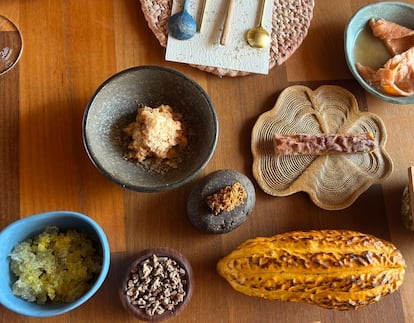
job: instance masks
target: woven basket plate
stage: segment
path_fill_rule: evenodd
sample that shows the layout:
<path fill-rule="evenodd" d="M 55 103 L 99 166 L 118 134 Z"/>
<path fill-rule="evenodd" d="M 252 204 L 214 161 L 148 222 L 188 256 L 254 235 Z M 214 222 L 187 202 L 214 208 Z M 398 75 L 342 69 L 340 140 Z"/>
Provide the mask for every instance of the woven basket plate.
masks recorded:
<path fill-rule="evenodd" d="M 387 136 L 385 127 L 381 119 L 372 113 L 359 111 L 356 99 L 348 90 L 337 86 L 322 86 L 314 91 L 304 86 L 290 86 L 280 94 L 273 109 L 260 115 L 255 124 L 252 132 L 253 174 L 259 185 L 266 193 L 275 196 L 286 196 L 301 191 L 308 193 L 312 201 L 321 208 L 329 210 L 343 209 L 349 206 L 365 191 L 373 184 L 381 182 L 393 172 L 393 162 L 384 148 Z M 374 136 L 378 146 L 375 150 L 369 153 L 347 154 L 335 154 L 319 156 L 304 155 L 300 156 L 279 156 L 274 153 L 273 140 L 273 135 L 277 133 L 293 134 L 298 133 L 314 134 L 319 133 L 362 133 L 371 132 Z"/>
<path fill-rule="evenodd" d="M 297 49 L 301 45 L 307 34 L 310 23 L 313 16 L 314 0 L 273 0 L 272 29 L 271 38 L 272 40 L 270 49 L 269 70 L 275 66 L 284 63 Z M 172 9 L 173 0 L 140 0 L 142 10 L 149 27 L 158 40 L 161 46 L 167 47 L 167 25 Z M 251 73 L 230 70 L 226 69 L 206 66 L 191 65 L 201 70 L 220 76 L 243 76 Z"/>

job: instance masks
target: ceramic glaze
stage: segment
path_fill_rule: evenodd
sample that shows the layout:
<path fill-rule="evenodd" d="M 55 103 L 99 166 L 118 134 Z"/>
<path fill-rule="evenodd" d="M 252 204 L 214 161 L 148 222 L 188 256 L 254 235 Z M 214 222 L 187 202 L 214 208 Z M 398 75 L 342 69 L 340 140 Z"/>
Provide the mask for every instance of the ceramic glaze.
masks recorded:
<path fill-rule="evenodd" d="M 193 37 L 196 32 L 196 23 L 193 17 L 189 14 L 188 9 L 188 0 L 185 0 L 183 10 L 171 16 L 168 22 L 168 31 L 171 36 L 177 39 L 182 40 L 187 40 Z"/>
<path fill-rule="evenodd" d="M 158 192 L 171 190 L 190 182 L 207 165 L 215 150 L 218 138 L 218 118 L 214 107 L 207 93 L 194 81 L 180 72 L 160 66 L 139 66 L 121 71 L 107 79 L 94 93 L 85 111 L 83 121 L 83 139 L 86 150 L 93 164 L 108 178 L 122 187 L 141 192 Z M 188 143 L 188 151 L 178 167 L 169 169 L 166 173 L 158 173 L 149 169 L 138 163 L 124 159 L 125 143 L 122 139 L 123 129 L 136 118 L 138 106 L 156 107 L 162 104 L 171 106 L 174 112 L 181 114 L 186 125 L 191 132 Z"/>
<path fill-rule="evenodd" d="M 98 223 L 88 216 L 80 213 L 69 211 L 52 211 L 25 217 L 10 224 L 0 232 L 0 271 L 2 274 L 2 280 L 0 280 L 0 304 L 6 308 L 21 315 L 32 317 L 50 317 L 69 312 L 80 306 L 91 298 L 100 288 L 104 282 L 109 271 L 110 263 L 110 247 L 105 233 Z M 48 302 L 45 304 L 39 304 L 27 301 L 13 294 L 11 287 L 16 278 L 12 273 L 10 269 L 9 255 L 15 245 L 44 231 L 47 226 L 55 226 L 63 230 L 74 229 L 80 232 L 86 232 L 89 238 L 94 241 L 99 252 L 101 252 L 103 260 L 101 271 L 89 290 L 82 296 L 73 302 L 63 303 L 58 303 Z"/>

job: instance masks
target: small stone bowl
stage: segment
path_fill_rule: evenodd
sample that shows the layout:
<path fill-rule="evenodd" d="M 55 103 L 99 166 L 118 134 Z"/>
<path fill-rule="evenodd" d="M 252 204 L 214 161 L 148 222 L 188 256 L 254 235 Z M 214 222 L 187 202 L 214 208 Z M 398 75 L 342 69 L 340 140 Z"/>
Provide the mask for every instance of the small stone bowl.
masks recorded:
<path fill-rule="evenodd" d="M 126 272 L 119 290 L 119 294 L 123 307 L 132 315 L 141 320 L 149 322 L 157 322 L 170 319 L 181 313 L 190 301 L 193 291 L 193 273 L 192 268 L 189 262 L 182 254 L 175 250 L 170 248 L 164 248 L 163 247 L 146 249 L 139 253 Z M 166 267 L 164 262 L 164 258 L 175 261 L 176 265 L 184 270 L 181 280 L 185 293 L 183 300 L 173 307 L 173 309 L 168 309 L 161 313 L 150 313 L 136 305 L 132 304 L 131 298 L 135 298 L 133 295 L 137 289 L 150 285 L 143 282 L 150 277 L 151 287 L 160 274 L 152 276 L 153 273 L 162 268 L 163 274 Z M 153 260 L 154 254 L 158 259 L 160 263 L 164 263 L 164 265 L 158 267 L 146 276 L 147 273 L 143 266 L 144 262 L 149 263 L 150 268 L 154 264 Z M 162 298 L 167 294 L 164 293 L 166 286 L 162 283 L 157 287 L 162 289 L 162 292 L 150 303 L 154 305 L 155 301 L 162 302 Z M 135 273 L 137 276 L 135 285 L 130 285 Z M 128 296 L 128 290 L 131 291 L 131 296 Z M 138 297 L 136 297 L 137 302 L 141 302 Z M 145 291 L 141 293 L 147 294 Z"/>
<path fill-rule="evenodd" d="M 104 82 L 93 95 L 84 113 L 83 124 L 83 139 L 85 148 L 92 162 L 100 172 L 117 184 L 128 189 L 141 192 L 161 192 L 171 190 L 183 185 L 195 178 L 207 164 L 211 158 L 215 150 L 218 138 L 218 120 L 215 109 L 207 93 L 194 81 L 185 75 L 172 69 L 159 66 L 138 66 L 117 73 Z M 189 132 L 186 151 L 176 168 L 170 168 L 167 172 L 162 173 L 149 169 L 138 163 L 124 158 L 128 143 L 123 130 L 129 123 L 135 121 L 138 107 L 145 106 L 156 108 L 162 104 L 170 105 L 174 112 L 182 115 L 182 120 Z"/>
<path fill-rule="evenodd" d="M 414 103 L 414 95 L 407 97 L 389 95 L 379 91 L 366 82 L 359 73 L 356 67 L 355 48 L 356 41 L 361 32 L 366 28 L 369 28 L 368 23 L 371 18 L 378 19 L 382 18 L 396 23 L 414 30 L 414 22 L 413 18 L 414 14 L 414 6 L 403 2 L 377 2 L 362 7 L 351 17 L 345 29 L 344 38 L 345 58 L 350 71 L 355 78 L 365 90 L 381 100 L 396 104 L 410 104 Z"/>
<path fill-rule="evenodd" d="M 212 172 L 198 181 L 193 187 L 189 195 L 187 202 L 187 215 L 192 225 L 198 229 L 205 232 L 219 234 L 231 232 L 243 224 L 247 219 L 253 210 L 256 200 L 255 188 L 250 179 L 245 175 L 233 169 L 223 169 Z M 216 215 L 210 210 L 206 202 L 207 197 L 226 187 L 234 184 L 238 182 L 246 189 L 247 196 L 244 202 L 230 211 L 224 211 Z"/>

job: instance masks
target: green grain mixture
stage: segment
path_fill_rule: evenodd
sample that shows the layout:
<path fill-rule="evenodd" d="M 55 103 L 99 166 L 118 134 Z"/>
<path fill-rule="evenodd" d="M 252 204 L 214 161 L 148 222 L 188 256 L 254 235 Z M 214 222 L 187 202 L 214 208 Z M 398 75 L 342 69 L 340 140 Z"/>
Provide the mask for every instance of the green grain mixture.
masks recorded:
<path fill-rule="evenodd" d="M 102 263 L 102 257 L 98 254 L 91 241 L 84 232 L 80 233 L 74 230 L 68 230 L 62 233 L 56 226 L 46 227 L 45 231 L 34 237 L 16 245 L 10 254 L 11 260 L 10 264 L 12 272 L 18 277 L 12 287 L 13 293 L 28 301 L 43 304 L 49 301 L 54 302 L 71 302 L 82 296 L 91 286 L 94 280 L 100 271 Z"/>

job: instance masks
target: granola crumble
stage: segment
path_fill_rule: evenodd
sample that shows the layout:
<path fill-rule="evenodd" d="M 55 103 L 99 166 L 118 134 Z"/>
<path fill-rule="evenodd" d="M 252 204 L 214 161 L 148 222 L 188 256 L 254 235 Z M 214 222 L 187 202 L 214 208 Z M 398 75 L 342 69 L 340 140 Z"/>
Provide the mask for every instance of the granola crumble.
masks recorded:
<path fill-rule="evenodd" d="M 160 105 L 159 107 L 153 108 L 146 106 L 138 108 L 136 120 L 124 128 L 124 132 L 129 136 L 131 141 L 128 145 L 128 150 L 125 157 L 130 160 L 134 160 L 142 164 L 146 164 L 149 162 L 155 165 L 162 166 L 158 169 L 162 169 L 164 165 L 175 169 L 180 160 L 180 153 L 187 145 L 188 141 L 182 119 L 182 115 L 174 112 L 171 106 L 167 105 Z"/>
<path fill-rule="evenodd" d="M 218 215 L 224 211 L 229 212 L 233 210 L 236 207 L 244 203 L 244 202 L 247 197 L 247 193 L 241 182 L 237 182 L 232 185 L 226 187 L 211 195 L 206 197 L 206 202 L 209 208 L 213 213 L 214 215 Z"/>

